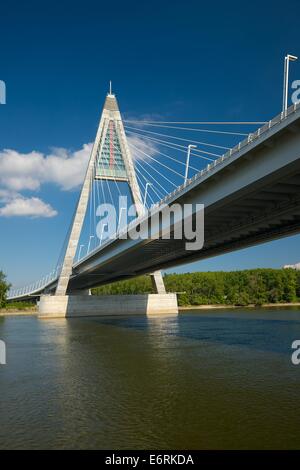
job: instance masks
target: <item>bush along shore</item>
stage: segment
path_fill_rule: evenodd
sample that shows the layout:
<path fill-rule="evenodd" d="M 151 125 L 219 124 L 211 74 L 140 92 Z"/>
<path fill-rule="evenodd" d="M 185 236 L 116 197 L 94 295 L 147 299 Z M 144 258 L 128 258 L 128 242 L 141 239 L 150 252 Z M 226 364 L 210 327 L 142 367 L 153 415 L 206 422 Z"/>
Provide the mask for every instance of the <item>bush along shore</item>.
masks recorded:
<path fill-rule="evenodd" d="M 0 270 L 0 315 L 21 314 L 27 314 L 36 312 L 36 307 L 35 302 L 7 302 L 7 294 L 10 287 L 9 283 L 7 281 L 5 274 Z"/>
<path fill-rule="evenodd" d="M 199 306 L 203 305 L 212 306 L 256 306 L 279 304 L 300 303 L 300 272 L 292 269 L 253 269 L 249 270 L 226 272 L 197 272 L 181 274 L 165 274 L 164 279 L 167 292 L 177 292 L 179 306 Z M 92 290 L 93 295 L 116 294 L 130 294 L 153 293 L 150 276 L 142 276 L 134 279 L 118 282 L 96 288 Z"/>
<path fill-rule="evenodd" d="M 8 302 L 5 306 L 0 309 L 0 316 L 19 315 L 28 315 L 32 314 L 37 313 L 37 306 L 35 302 L 33 301 L 31 302 L 17 301 L 13 302 Z"/>

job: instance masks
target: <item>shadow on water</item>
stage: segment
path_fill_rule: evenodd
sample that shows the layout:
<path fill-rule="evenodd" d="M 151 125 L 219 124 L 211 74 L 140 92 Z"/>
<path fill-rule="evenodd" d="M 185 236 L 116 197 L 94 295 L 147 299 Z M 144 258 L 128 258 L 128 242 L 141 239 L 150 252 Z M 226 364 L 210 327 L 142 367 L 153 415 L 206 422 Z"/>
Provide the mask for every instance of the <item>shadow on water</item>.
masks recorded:
<path fill-rule="evenodd" d="M 231 311 L 221 311 L 206 313 L 194 311 L 194 313 L 184 313 L 177 316 L 155 317 L 143 317 L 135 316 L 107 318 L 93 318 L 88 319 L 96 324 L 108 325 L 142 332 L 149 331 L 155 331 L 165 335 L 176 336 L 192 340 L 217 343 L 225 345 L 252 348 L 256 350 L 276 352 L 290 355 L 290 345 L 295 338 L 300 336 L 300 309 L 281 309 L 269 311 L 264 309 L 238 310 Z M 286 314 L 287 320 L 283 319 Z"/>

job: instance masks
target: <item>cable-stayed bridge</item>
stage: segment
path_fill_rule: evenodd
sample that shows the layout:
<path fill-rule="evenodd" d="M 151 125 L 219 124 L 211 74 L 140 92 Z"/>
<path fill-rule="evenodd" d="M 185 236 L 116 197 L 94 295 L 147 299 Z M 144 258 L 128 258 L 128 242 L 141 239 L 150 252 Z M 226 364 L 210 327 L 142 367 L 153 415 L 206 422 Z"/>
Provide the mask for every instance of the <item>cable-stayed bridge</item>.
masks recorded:
<path fill-rule="evenodd" d="M 28 286 L 10 290 L 9 299 L 22 299 L 46 295 L 50 297 L 87 293 L 91 287 L 144 274 L 151 274 L 155 289 L 158 294 L 165 294 L 163 280 L 159 270 L 202 259 L 300 232 L 300 105 L 294 105 L 268 122 L 160 122 L 148 120 L 122 120 L 115 95 L 108 93 L 78 204 L 57 267 L 48 276 Z M 124 238 L 124 234 L 141 227 L 141 223 L 149 218 L 152 212 L 174 204 L 191 204 L 194 208 L 198 204 L 204 204 L 204 244 L 201 249 L 191 250 L 186 249 L 187 239 L 163 238 Z M 97 210 L 100 204 L 109 203 L 116 208 L 119 222 L 123 208 L 120 204 L 120 197 L 125 195 L 130 198 L 136 210 L 127 224 L 119 225 L 113 237 L 107 233 L 103 224 L 99 226 Z M 176 228 L 170 217 L 170 230 L 172 234 Z M 196 213 L 192 222 L 195 226 Z M 161 226 L 157 231 L 161 236 Z"/>

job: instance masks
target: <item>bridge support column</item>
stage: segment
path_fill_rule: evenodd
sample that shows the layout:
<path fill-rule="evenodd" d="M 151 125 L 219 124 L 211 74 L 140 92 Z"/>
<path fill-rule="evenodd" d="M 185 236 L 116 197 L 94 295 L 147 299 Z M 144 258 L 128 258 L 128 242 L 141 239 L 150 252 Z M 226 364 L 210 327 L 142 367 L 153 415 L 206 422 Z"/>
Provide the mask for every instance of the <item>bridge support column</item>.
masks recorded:
<path fill-rule="evenodd" d="M 177 297 L 176 294 L 143 294 L 141 295 L 102 295 L 100 296 L 74 295 L 58 296 L 60 295 L 48 296 L 41 296 L 39 304 L 39 318 L 43 318 L 47 319 L 56 318 L 86 317 L 95 316 L 105 316 L 152 315 L 178 315 Z"/>
<path fill-rule="evenodd" d="M 88 296 L 92 295 L 91 293 L 91 289 L 84 289 L 80 290 L 73 290 L 70 292 L 68 292 L 68 295 L 74 296 L 72 295 L 79 296 L 77 295 L 84 296 Z"/>
<path fill-rule="evenodd" d="M 153 289 L 156 294 L 166 294 L 166 291 L 162 274 L 161 275 L 161 271 L 156 271 L 150 275 Z"/>

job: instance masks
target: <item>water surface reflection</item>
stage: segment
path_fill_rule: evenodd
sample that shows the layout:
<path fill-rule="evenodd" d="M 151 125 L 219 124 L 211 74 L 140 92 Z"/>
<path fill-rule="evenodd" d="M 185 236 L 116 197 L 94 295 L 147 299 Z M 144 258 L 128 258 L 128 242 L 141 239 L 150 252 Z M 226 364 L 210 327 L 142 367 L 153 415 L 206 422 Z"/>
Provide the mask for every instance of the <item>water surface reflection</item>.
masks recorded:
<path fill-rule="evenodd" d="M 47 321 L 40 321 L 33 317 L 0 319 L 0 338 L 7 342 L 7 366 L 0 367 L 0 448 L 84 448 L 121 449 L 248 448 L 300 448 L 298 399 L 300 383 L 300 368 L 292 365 L 290 359 L 292 341 L 300 338 L 300 310 L 250 310 L 184 313 L 178 317 L 152 318 L 141 317 L 99 318 Z"/>

